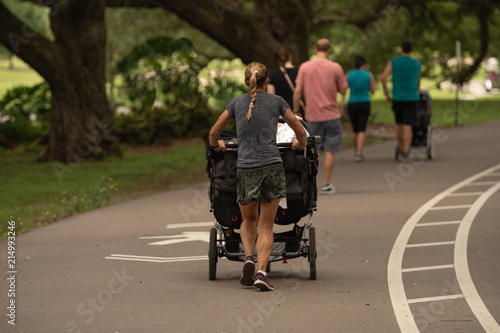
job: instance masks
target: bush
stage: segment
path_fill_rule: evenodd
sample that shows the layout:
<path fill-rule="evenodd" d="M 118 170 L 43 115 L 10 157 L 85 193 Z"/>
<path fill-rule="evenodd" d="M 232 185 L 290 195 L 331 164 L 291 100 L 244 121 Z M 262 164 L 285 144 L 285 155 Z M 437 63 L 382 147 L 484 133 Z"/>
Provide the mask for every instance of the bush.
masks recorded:
<path fill-rule="evenodd" d="M 115 126 L 122 142 L 134 144 L 147 144 L 151 143 L 162 144 L 170 144 L 173 138 L 192 137 L 203 137 L 207 135 L 211 117 L 204 107 L 192 109 L 190 113 L 179 107 L 165 107 L 163 108 L 154 108 L 142 113 L 133 112 L 125 115 L 117 115 L 115 119 Z"/>
<path fill-rule="evenodd" d="M 173 138 L 178 138 L 188 136 L 200 136 L 205 133 L 210 125 L 210 112 L 205 98 L 202 94 L 198 77 L 199 71 L 193 64 L 193 53 L 191 41 L 184 39 L 174 40 L 170 38 L 159 37 L 147 40 L 144 44 L 136 46 L 131 53 L 119 61 L 114 72 L 115 76 L 123 81 L 122 88 L 132 105 L 132 113 L 127 115 L 116 115 L 116 129 L 123 142 L 144 144 L 153 143 L 168 143 Z M 161 106 L 154 106 L 159 100 Z"/>
<path fill-rule="evenodd" d="M 232 99 L 247 92 L 248 88 L 243 84 L 236 80 L 228 77 L 215 77 L 211 83 L 205 86 L 203 93 L 209 100 L 210 106 L 214 109 L 223 111 Z"/>
<path fill-rule="evenodd" d="M 19 86 L 8 90 L 0 101 L 0 146 L 10 148 L 16 144 L 39 143 L 46 140 L 48 136 L 48 132 L 51 103 L 51 96 L 48 84 L 44 82 L 33 86 Z"/>

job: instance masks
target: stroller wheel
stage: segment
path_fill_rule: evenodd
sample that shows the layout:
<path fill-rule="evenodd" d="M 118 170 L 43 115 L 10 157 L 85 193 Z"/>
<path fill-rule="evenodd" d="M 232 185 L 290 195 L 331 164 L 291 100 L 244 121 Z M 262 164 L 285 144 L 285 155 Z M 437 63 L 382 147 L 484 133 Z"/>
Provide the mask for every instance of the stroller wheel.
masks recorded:
<path fill-rule="evenodd" d="M 316 258 L 317 254 L 316 245 L 315 228 L 310 226 L 309 231 L 309 241 L 308 256 L 308 260 L 310 264 L 310 278 L 311 280 L 315 280 L 317 279 L 316 270 Z"/>
<path fill-rule="evenodd" d="M 217 254 L 217 231 L 214 227 L 210 230 L 209 245 L 209 250 L 208 254 L 209 260 L 209 280 L 216 280 L 216 267 L 218 259 Z"/>

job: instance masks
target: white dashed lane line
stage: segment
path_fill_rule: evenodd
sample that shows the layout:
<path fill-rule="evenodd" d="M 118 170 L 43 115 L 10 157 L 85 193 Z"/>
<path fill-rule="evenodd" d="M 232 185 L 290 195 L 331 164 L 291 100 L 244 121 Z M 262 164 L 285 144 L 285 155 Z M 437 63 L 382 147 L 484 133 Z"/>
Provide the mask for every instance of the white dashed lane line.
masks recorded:
<path fill-rule="evenodd" d="M 465 299 L 471 310 L 485 331 L 490 332 L 500 332 L 500 327 L 488 310 L 477 291 L 470 275 L 467 258 L 467 245 L 470 229 L 475 217 L 483 206 L 493 194 L 500 190 L 500 179 L 494 180 L 500 176 L 500 164 L 473 176 L 453 186 L 437 195 L 422 206 L 409 218 L 401 230 L 391 252 L 388 265 L 388 285 L 394 311 L 401 331 L 406 333 L 420 332 L 409 304 L 428 302 L 445 301 L 449 302 L 453 300 Z M 444 271 L 454 269 L 456 277 L 462 293 L 447 295 L 438 295 L 407 299 L 404 283 L 404 273 L 419 272 Z M 454 246 L 453 262 L 440 265 L 427 265 L 429 266 L 403 268 L 404 255 L 407 248 L 418 248 L 447 246 Z M 426 231 L 433 227 L 458 225 L 458 230 L 455 235 L 450 234 L 449 240 L 438 242 L 427 242 L 408 244 L 410 238 L 416 228 L 426 227 Z M 460 210 L 465 212 L 462 220 L 421 222 L 422 217 L 430 211 L 444 211 Z M 441 206 L 437 205 L 444 199 L 452 197 L 471 197 L 472 203 L 466 204 Z M 487 187 L 484 191 L 480 191 L 477 186 Z M 475 190 L 467 192 L 470 188 Z"/>

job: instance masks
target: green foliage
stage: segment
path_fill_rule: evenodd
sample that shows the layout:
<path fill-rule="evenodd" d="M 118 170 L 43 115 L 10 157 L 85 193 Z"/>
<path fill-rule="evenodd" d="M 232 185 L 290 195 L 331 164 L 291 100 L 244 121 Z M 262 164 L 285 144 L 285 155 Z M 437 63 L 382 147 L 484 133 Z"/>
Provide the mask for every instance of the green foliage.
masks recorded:
<path fill-rule="evenodd" d="M 10 147 L 16 144 L 23 143 L 39 142 L 45 139 L 48 134 L 48 130 L 51 102 L 51 97 L 49 88 L 47 83 L 44 82 L 33 86 L 18 86 L 8 90 L 0 101 L 0 146 L 6 147 Z"/>
<path fill-rule="evenodd" d="M 248 90 L 244 84 L 234 79 L 226 77 L 215 77 L 212 82 L 206 85 L 204 89 L 204 93 L 209 99 L 209 105 L 214 109 L 223 111 L 232 99 L 244 93 Z"/>
<path fill-rule="evenodd" d="M 23 31 L 26 31 L 26 34 L 39 33 L 48 38 L 52 38 L 52 33 L 50 27 L 50 23 L 49 16 L 50 10 L 48 7 L 41 5 L 37 5 L 28 1 L 10 0 L 2 0 L 2 3 L 13 13 L 21 20 L 25 23 L 25 27 Z"/>
<path fill-rule="evenodd" d="M 356 55 L 361 54 L 365 56 L 374 75 L 379 78 L 385 66 L 389 59 L 401 53 L 400 45 L 403 39 L 413 40 L 414 50 L 413 56 L 422 62 L 423 75 L 428 78 L 440 80 L 450 80 L 457 68 L 449 67 L 448 60 L 455 58 L 455 41 L 461 41 L 462 57 L 471 57 L 475 59 L 479 56 L 480 42 L 480 32 L 476 5 L 469 5 L 455 1 L 430 1 L 420 4 L 416 3 L 407 7 L 396 1 L 377 12 L 370 9 L 371 3 L 355 1 L 341 1 L 333 3 L 330 11 L 343 10 L 353 16 L 351 22 L 355 22 L 357 12 L 362 16 L 368 12 L 372 19 L 362 28 L 352 24 L 346 24 L 340 17 L 332 24 L 315 26 L 311 39 L 311 46 L 319 37 L 327 37 L 332 43 L 332 53 L 331 58 L 341 64 L 346 72 L 354 68 L 354 59 Z M 489 45 L 490 55 L 498 57 L 498 43 L 493 43 L 500 35 L 500 22 L 499 9 L 493 10 L 488 19 L 489 24 L 490 41 Z"/>
<path fill-rule="evenodd" d="M 157 37 L 146 40 L 146 42 L 138 45 L 126 56 L 121 59 L 117 64 L 115 70 L 116 73 L 127 74 L 133 71 L 141 64 L 145 62 L 157 72 L 161 72 L 163 65 L 161 61 L 158 57 L 172 57 L 174 58 L 170 64 L 172 65 L 176 65 L 176 59 L 174 59 L 179 57 L 180 61 L 177 65 L 182 65 L 184 63 L 191 65 L 193 58 L 191 54 L 192 50 L 192 44 L 189 40 L 184 38 L 175 40 L 167 37 Z M 168 61 L 169 59 L 163 59 Z"/>
<path fill-rule="evenodd" d="M 206 105 L 202 105 L 195 107 L 189 112 L 179 107 L 159 108 L 153 108 L 141 113 L 133 112 L 123 115 L 117 115 L 115 122 L 115 127 L 120 135 L 122 142 L 138 144 L 147 144 L 151 143 L 160 144 L 170 144 L 173 138 L 180 138 L 188 136 L 192 136 L 205 137 L 208 133 L 208 129 L 211 123 L 211 114 L 206 111 Z"/>
<path fill-rule="evenodd" d="M 212 59 L 220 57 L 228 58 L 231 55 L 229 51 L 213 40 L 201 31 L 190 25 L 174 14 L 160 8 L 107 8 L 106 13 L 107 45 L 108 68 L 114 68 L 123 55 L 130 53 L 135 46 L 142 43 L 151 38 L 160 36 L 169 37 L 173 39 L 187 38 L 193 42 L 193 49 L 197 55 L 195 62 L 201 65 L 200 67 L 204 66 Z"/>
<path fill-rule="evenodd" d="M 122 88 L 131 102 L 132 114 L 117 117 L 116 124 L 119 133 L 124 141 L 136 143 L 167 142 L 172 138 L 194 135 L 201 135 L 209 126 L 210 113 L 205 99 L 200 88 L 199 71 L 193 64 L 193 54 L 191 42 L 187 39 L 174 39 L 163 37 L 156 37 L 148 40 L 143 44 L 137 46 L 126 56 L 117 63 L 115 74 L 123 80 Z"/>

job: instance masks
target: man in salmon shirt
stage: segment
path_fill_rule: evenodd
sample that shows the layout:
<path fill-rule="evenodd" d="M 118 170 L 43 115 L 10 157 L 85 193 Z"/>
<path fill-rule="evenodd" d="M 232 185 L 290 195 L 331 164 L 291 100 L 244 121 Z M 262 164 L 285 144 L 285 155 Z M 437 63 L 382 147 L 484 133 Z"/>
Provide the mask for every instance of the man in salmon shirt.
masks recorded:
<path fill-rule="evenodd" d="M 340 149 L 342 138 L 342 117 L 344 113 L 344 100 L 348 84 L 345 74 L 341 66 L 337 63 L 328 59 L 331 49 L 331 43 L 326 39 L 319 39 L 316 43 L 316 59 L 305 62 L 300 66 L 296 80 L 296 85 L 293 97 L 294 111 L 296 114 L 300 114 L 300 100 L 304 94 L 306 104 L 305 119 L 309 125 L 312 135 L 320 135 L 322 142 L 318 149 L 324 152 L 324 183 L 321 189 L 321 193 L 326 194 L 331 194 L 336 193 L 336 189 L 331 183 L 331 179 L 335 163 L 335 155 Z M 340 108 L 337 102 L 337 95 L 339 92 L 342 96 L 342 102 Z"/>

